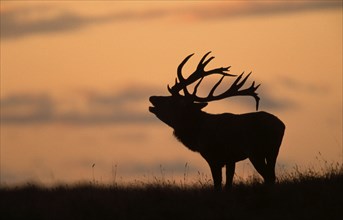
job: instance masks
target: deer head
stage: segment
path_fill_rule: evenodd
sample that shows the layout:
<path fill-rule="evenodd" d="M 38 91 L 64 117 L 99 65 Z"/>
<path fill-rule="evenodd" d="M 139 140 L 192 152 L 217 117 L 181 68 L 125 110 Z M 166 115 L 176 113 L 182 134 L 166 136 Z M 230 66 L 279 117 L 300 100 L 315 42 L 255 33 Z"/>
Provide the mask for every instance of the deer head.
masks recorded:
<path fill-rule="evenodd" d="M 249 88 L 242 89 L 244 84 L 250 76 L 251 72 L 243 78 L 244 72 L 238 76 L 228 89 L 219 95 L 214 95 L 215 91 L 225 77 L 235 77 L 238 75 L 233 75 L 228 73 L 231 66 L 218 68 L 210 70 L 205 70 L 206 65 L 214 58 L 213 56 L 207 59 L 206 59 L 210 52 L 208 52 L 203 56 L 194 72 L 189 77 L 185 79 L 182 73 L 182 69 L 185 64 L 194 54 L 187 56 L 180 64 L 177 69 L 177 78 L 175 79 L 175 83 L 171 88 L 168 84 L 168 90 L 172 96 L 151 96 L 149 100 L 154 105 L 148 109 L 153 113 L 161 120 L 172 127 L 173 127 L 176 119 L 186 118 L 191 114 L 196 114 L 210 102 L 213 101 L 235 96 L 253 96 L 256 102 L 256 110 L 258 110 L 259 102 L 260 99 L 256 91 L 259 85 L 255 86 L 255 81 Z M 206 97 L 200 97 L 196 94 L 199 86 L 205 77 L 214 74 L 222 75 L 219 81 L 215 84 Z M 190 93 L 186 87 L 196 82 L 192 93 Z M 183 90 L 183 94 L 179 93 Z"/>

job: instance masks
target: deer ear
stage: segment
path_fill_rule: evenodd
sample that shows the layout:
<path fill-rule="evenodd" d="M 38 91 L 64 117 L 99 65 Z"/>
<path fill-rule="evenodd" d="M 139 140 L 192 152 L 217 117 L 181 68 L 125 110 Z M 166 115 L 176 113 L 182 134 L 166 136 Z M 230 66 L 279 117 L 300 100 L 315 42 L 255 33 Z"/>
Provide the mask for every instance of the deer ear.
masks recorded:
<path fill-rule="evenodd" d="M 208 105 L 208 103 L 195 103 L 197 108 L 200 110 Z"/>

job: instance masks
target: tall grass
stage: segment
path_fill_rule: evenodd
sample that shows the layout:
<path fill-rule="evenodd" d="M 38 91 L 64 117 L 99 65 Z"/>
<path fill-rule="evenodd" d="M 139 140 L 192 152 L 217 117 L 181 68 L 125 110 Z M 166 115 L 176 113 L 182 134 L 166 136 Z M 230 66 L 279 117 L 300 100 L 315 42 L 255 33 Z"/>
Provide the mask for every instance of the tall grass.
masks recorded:
<path fill-rule="evenodd" d="M 211 179 L 199 172 L 199 179 L 190 184 L 186 174 L 180 183 L 165 178 L 163 167 L 161 169 L 160 177 L 147 181 L 136 181 L 125 185 L 117 184 L 99 184 L 98 181 L 73 185 L 60 185 L 52 187 L 46 187 L 33 184 L 28 184 L 23 186 L 11 187 L 1 186 L 0 191 L 0 214 L 2 219 L 263 219 L 343 219 L 343 169 L 342 164 L 336 164 L 329 164 L 318 171 L 296 167 L 292 172 L 284 173 L 279 177 L 277 183 L 273 186 L 266 186 L 261 183 L 261 179 L 256 176 L 252 176 L 246 180 L 236 178 L 232 190 L 228 191 L 217 192 L 212 189 Z M 184 168 L 187 175 L 187 163 Z"/>

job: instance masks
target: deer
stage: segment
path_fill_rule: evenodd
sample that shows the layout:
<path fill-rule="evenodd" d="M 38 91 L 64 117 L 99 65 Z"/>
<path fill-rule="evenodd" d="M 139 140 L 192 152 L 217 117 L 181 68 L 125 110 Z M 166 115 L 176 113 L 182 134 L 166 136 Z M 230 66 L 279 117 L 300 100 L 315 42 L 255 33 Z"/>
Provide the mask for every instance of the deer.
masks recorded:
<path fill-rule="evenodd" d="M 185 79 L 182 73 L 182 69 L 187 62 L 194 54 L 187 56 L 179 65 L 177 69 L 177 77 L 173 86 L 167 86 L 170 96 L 152 96 L 148 99 L 152 105 L 149 109 L 155 116 L 174 130 L 173 134 L 180 142 L 192 151 L 197 152 L 203 157 L 210 167 L 213 181 L 214 190 L 222 190 L 222 170 L 225 165 L 226 177 L 225 189 L 231 189 L 235 170 L 236 163 L 248 158 L 256 170 L 262 177 L 266 185 L 270 185 L 274 184 L 276 180 L 275 169 L 276 161 L 284 134 L 285 126 L 283 122 L 272 114 L 262 111 L 258 111 L 260 98 L 256 92 L 260 85 L 255 86 L 255 81 L 253 81 L 250 87 L 242 88 L 248 79 L 252 72 L 244 76 L 244 72 L 238 76 L 233 74 L 228 73 L 231 66 L 205 70 L 206 65 L 215 57 L 206 58 L 212 52 L 208 52 L 202 58 L 194 71 Z M 236 96 L 250 96 L 254 98 L 256 102 L 256 112 L 252 112 L 241 114 L 226 113 L 216 114 L 211 114 L 202 110 L 209 102 L 221 100 Z M 197 95 L 197 91 L 204 78 L 211 75 L 221 75 L 219 81 L 215 84 L 206 97 Z M 230 87 L 220 94 L 215 95 L 216 88 L 222 83 L 223 79 L 228 77 L 236 77 Z M 193 85 L 193 92 L 190 92 L 187 87 Z"/>

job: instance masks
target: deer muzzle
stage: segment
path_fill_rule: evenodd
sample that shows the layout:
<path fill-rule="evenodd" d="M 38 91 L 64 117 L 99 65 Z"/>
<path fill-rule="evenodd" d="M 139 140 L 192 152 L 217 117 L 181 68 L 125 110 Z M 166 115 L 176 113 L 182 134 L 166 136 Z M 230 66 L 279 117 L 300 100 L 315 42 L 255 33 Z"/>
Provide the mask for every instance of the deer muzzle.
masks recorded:
<path fill-rule="evenodd" d="M 153 106 L 149 106 L 149 111 L 153 113 L 156 112 L 154 111 L 156 107 L 155 108 L 156 102 L 157 97 L 155 96 L 151 96 L 149 99 L 149 100 L 152 105 Z"/>

